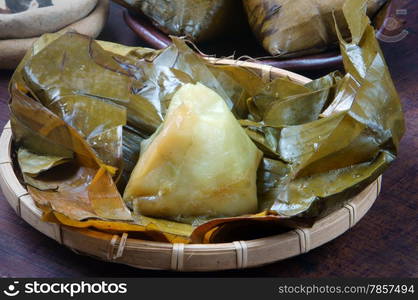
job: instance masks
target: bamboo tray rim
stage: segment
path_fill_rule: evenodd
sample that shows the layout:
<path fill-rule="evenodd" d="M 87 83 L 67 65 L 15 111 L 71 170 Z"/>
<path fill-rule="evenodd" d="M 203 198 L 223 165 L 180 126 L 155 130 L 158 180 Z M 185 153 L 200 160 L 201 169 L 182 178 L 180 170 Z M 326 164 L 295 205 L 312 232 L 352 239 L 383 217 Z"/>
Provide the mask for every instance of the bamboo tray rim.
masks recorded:
<path fill-rule="evenodd" d="M 319 220 L 311 228 L 300 228 L 277 235 L 257 239 L 227 243 L 207 244 L 173 244 L 141 240 L 133 238 L 129 238 L 127 232 L 121 235 L 106 233 L 93 229 L 80 229 L 58 224 L 44 222 L 40 220 L 42 213 L 37 207 L 26 189 L 19 181 L 13 169 L 11 152 L 12 136 L 10 121 L 4 127 L 0 140 L 0 186 L 6 198 L 16 213 L 34 228 L 77 253 L 108 261 L 124 264 L 143 269 L 150 269 L 184 271 L 215 271 L 233 269 L 239 269 L 260 266 L 307 252 L 328 242 L 342 234 L 355 225 L 366 213 L 372 205 L 380 192 L 381 182 L 381 176 L 360 193 L 348 201 L 344 207 Z M 298 74 L 269 66 L 250 62 L 236 61 L 228 59 L 209 59 L 213 63 L 223 65 L 236 64 L 257 71 L 264 78 L 269 80 L 278 77 L 287 77 L 296 82 L 305 83 L 311 80 Z"/>

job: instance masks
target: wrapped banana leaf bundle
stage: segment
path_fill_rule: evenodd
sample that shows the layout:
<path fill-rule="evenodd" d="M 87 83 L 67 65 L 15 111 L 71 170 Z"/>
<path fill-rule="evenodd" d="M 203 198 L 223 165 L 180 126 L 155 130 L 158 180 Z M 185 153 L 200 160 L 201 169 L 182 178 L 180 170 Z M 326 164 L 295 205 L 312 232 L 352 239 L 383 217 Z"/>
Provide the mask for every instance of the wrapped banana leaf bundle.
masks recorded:
<path fill-rule="evenodd" d="M 343 7 L 345 0 L 324 0 L 320 1 L 314 0 L 242 0 L 247 14 L 249 23 L 256 37 L 266 50 L 273 56 L 284 57 L 299 56 L 322 52 L 337 42 L 337 34 L 334 24 L 334 19 L 338 26 L 340 31 L 345 38 L 350 36 L 347 23 L 344 18 Z M 385 4 L 386 0 L 367 0 L 367 13 L 371 18 Z"/>
<path fill-rule="evenodd" d="M 167 34 L 178 36 L 185 36 L 189 39 L 195 41 L 205 41 L 225 35 L 238 32 L 243 25 L 246 24 L 245 15 L 242 5 L 241 0 L 178 0 L 174 1 L 144 0 L 114 0 L 114 1 L 146 16 L 152 21 L 154 25 Z"/>
<path fill-rule="evenodd" d="M 365 0 L 348 0 L 342 9 L 351 33 L 351 42 L 346 43 L 337 28 L 346 74 L 333 73 L 303 85 L 286 78 L 267 80 L 249 69 L 235 65 L 215 65 L 195 53 L 183 39 L 174 38 L 171 46 L 162 50 L 130 47 L 99 41 L 74 33 L 44 35 L 27 54 L 15 73 L 10 84 L 11 101 L 10 105 L 13 136 L 19 166 L 30 194 L 43 212 L 43 220 L 80 228 L 92 227 L 103 231 L 124 232 L 145 239 L 169 242 L 202 242 L 209 243 L 263 236 L 284 230 L 293 224 L 309 223 L 343 206 L 348 199 L 362 190 L 379 176 L 396 157 L 405 126 L 400 101 L 366 13 Z"/>

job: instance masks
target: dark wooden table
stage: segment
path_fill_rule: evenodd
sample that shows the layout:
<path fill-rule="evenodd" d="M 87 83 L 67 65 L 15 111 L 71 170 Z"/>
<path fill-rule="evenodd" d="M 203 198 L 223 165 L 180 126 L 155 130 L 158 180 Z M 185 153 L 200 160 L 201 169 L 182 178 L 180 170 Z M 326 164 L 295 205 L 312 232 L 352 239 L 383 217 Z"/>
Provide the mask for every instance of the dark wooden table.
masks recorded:
<path fill-rule="evenodd" d="M 394 80 L 401 97 L 407 122 L 407 131 L 402 141 L 400 156 L 384 175 L 382 193 L 366 216 L 353 228 L 342 236 L 306 254 L 259 268 L 242 271 L 234 271 L 198 274 L 190 274 L 139 270 L 126 266 L 103 262 L 78 255 L 35 230 L 18 217 L 0 192 L 0 276 L 5 277 L 78 277 L 86 276 L 105 277 L 199 276 L 234 277 L 241 276 L 306 277 L 418 277 L 417 205 L 418 195 L 418 32 L 418 3 L 413 0 L 399 1 L 399 8 L 406 9 L 407 15 L 399 17 L 407 21 L 404 27 L 409 33 L 404 39 L 395 43 L 381 43 Z M 125 25 L 122 18 L 122 8 L 112 4 L 110 18 L 100 38 L 129 45 L 144 45 Z M 8 98 L 7 85 L 12 72 L 0 70 L 0 128 L 8 121 Z M 303 75 L 318 76 L 322 72 L 317 72 Z"/>

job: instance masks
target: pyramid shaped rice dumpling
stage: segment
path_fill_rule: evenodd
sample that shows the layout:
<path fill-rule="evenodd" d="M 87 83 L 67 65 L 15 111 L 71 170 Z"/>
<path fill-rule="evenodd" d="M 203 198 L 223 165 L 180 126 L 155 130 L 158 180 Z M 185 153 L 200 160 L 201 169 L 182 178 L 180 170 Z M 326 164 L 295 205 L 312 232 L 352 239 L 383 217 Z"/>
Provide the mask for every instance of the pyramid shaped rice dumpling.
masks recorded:
<path fill-rule="evenodd" d="M 235 216 L 256 212 L 257 206 L 256 173 L 262 154 L 249 138 L 223 100 L 217 93 L 201 84 L 185 84 L 174 95 L 167 112 L 165 121 L 153 135 L 142 143 L 141 155 L 125 190 L 124 199 L 137 212 L 143 215 L 168 218 L 199 216 Z"/>

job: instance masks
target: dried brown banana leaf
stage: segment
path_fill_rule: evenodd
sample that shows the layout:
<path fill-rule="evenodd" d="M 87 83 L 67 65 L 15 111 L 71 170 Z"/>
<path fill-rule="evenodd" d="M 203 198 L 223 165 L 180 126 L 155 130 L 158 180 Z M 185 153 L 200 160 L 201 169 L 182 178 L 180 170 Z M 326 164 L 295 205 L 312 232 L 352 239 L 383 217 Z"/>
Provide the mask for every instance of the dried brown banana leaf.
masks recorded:
<path fill-rule="evenodd" d="M 94 154 L 90 146 L 81 138 L 76 130 L 68 126 L 64 121 L 47 109 L 40 103 L 20 91 L 19 88 L 12 83 L 11 94 L 12 100 L 10 104 L 12 123 L 12 129 L 14 133 L 14 138 L 18 145 L 21 145 L 28 150 L 37 154 L 66 157 L 71 157 L 75 154 L 75 159 L 82 165 L 92 168 L 97 168 L 103 163 Z"/>
<path fill-rule="evenodd" d="M 164 232 L 159 227 L 155 226 L 152 222 L 148 222 L 148 225 L 144 226 L 131 223 L 116 221 L 111 222 L 97 219 L 89 219 L 85 221 L 77 221 L 57 212 L 45 207 L 41 207 L 44 213 L 42 217 L 43 221 L 67 225 L 82 230 L 88 228 L 95 228 L 102 231 L 116 234 L 122 232 L 128 233 L 130 237 L 136 237 L 140 239 L 163 242 L 178 243 L 188 243 L 191 241 L 186 236 L 190 236 L 190 232 L 186 230 L 185 232 L 177 231 L 178 235 Z"/>
<path fill-rule="evenodd" d="M 34 198 L 39 204 L 52 206 L 56 211 L 66 214 L 75 219 L 79 220 L 91 217 L 106 218 L 110 216 L 114 219 L 127 220 L 131 219 L 131 215 L 125 206 L 113 183 L 110 172 L 116 169 L 103 163 L 96 155 L 91 148 L 81 137 L 75 129 L 71 127 L 41 104 L 19 91 L 16 87 L 12 85 L 12 100 L 10 106 L 13 115 L 16 121 L 12 125 L 14 132 L 19 132 L 20 124 L 24 124 L 31 130 L 27 132 L 28 136 L 33 132 L 40 136 L 50 144 L 57 144 L 74 154 L 74 168 L 65 167 L 64 172 L 60 172 L 62 176 L 53 176 L 53 180 L 45 180 L 48 184 L 57 186 L 57 190 L 53 191 L 39 190 L 30 186 L 28 188 Z M 89 196 L 89 189 L 95 189 L 102 191 L 102 196 L 106 197 L 107 201 L 101 201 Z M 14 137 L 17 143 L 31 147 L 31 143 L 26 142 L 26 135 Z M 51 156 L 48 148 L 43 149 L 36 149 L 45 156 Z M 20 161 L 23 168 L 29 164 L 29 158 Z M 31 160 L 39 160 L 39 156 L 31 156 Z M 39 175 L 35 181 L 42 181 Z M 60 167 L 55 167 L 48 171 L 52 171 Z M 36 148 L 43 144 L 36 143 Z"/>

